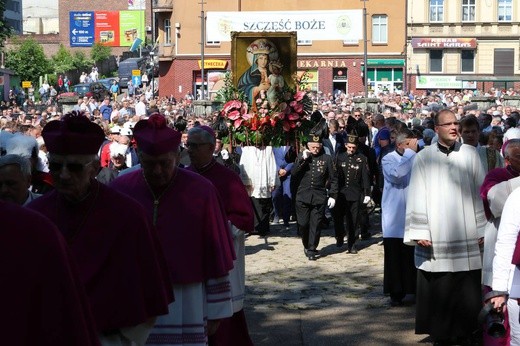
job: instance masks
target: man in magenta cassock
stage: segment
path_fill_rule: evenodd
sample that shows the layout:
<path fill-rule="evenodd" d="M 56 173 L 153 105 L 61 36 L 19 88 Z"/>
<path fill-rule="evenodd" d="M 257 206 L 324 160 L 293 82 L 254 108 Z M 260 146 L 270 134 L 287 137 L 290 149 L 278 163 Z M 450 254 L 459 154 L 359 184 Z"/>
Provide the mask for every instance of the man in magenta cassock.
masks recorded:
<path fill-rule="evenodd" d="M 218 329 L 214 335 L 209 337 L 209 346 L 244 346 L 253 345 L 249 335 L 243 307 L 245 291 L 245 232 L 252 232 L 254 228 L 254 212 L 247 192 L 238 174 L 217 162 L 213 156 L 216 142 L 215 132 L 209 126 L 199 126 L 188 130 L 188 151 L 191 163 L 188 169 L 197 173 L 208 179 L 216 187 L 223 202 L 230 225 L 230 231 L 234 241 L 234 248 L 236 256 L 233 269 L 230 273 L 231 288 L 233 300 L 233 316 L 222 320 Z"/>
<path fill-rule="evenodd" d="M 144 206 L 152 223 L 156 230 L 166 259 L 175 293 L 175 302 L 169 305 L 169 315 L 158 318 L 156 325 L 148 340 L 148 345 L 206 345 L 208 336 L 215 332 L 221 319 L 229 317 L 233 314 L 230 284 L 228 272 L 233 268 L 234 255 L 232 239 L 229 232 L 225 211 L 214 186 L 209 181 L 197 174 L 178 167 L 181 134 L 167 126 L 165 117 L 155 112 L 146 120 L 141 120 L 134 126 L 134 135 L 137 143 L 141 169 L 119 177 L 112 182 L 111 186 L 132 196 Z"/>
<path fill-rule="evenodd" d="M 13 204 L 9 204 L 0 201 L 0 218 L 2 226 L 2 239 L 0 245 L 0 305 L 2 313 L 0 319 L 0 332 L 3 345 L 80 346 L 90 346 L 99 345 L 98 337 L 90 311 L 88 301 L 66 244 L 56 227 L 47 219 L 38 213 Z"/>
<path fill-rule="evenodd" d="M 167 313 L 167 306 L 173 299 L 165 262 L 162 256 L 156 235 L 152 230 L 144 209 L 135 200 L 94 180 L 99 168 L 97 153 L 104 139 L 104 134 L 100 127 L 82 115 L 74 112 L 65 116 L 63 120 L 50 122 L 44 127 L 42 134 L 49 152 L 49 167 L 56 188 L 27 206 L 38 211 L 53 221 L 67 241 L 78 267 L 81 280 L 85 288 L 102 345 L 134 342 L 140 345 L 145 341 L 156 317 Z"/>

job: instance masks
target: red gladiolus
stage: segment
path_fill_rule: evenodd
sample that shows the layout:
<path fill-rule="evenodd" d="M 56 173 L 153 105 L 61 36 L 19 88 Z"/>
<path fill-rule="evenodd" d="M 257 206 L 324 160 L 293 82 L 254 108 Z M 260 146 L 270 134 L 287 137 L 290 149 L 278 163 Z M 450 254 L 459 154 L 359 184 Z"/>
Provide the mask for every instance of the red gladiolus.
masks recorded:
<path fill-rule="evenodd" d="M 260 124 L 261 126 L 268 125 L 270 122 L 270 117 L 268 116 L 266 116 L 260 119 Z"/>

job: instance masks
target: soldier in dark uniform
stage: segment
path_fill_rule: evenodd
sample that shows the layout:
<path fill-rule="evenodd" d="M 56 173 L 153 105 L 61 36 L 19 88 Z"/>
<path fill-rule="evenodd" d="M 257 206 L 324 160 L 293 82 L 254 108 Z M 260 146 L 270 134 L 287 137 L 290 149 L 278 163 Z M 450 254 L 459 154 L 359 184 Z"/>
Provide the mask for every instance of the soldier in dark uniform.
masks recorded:
<path fill-rule="evenodd" d="M 358 145 L 358 136 L 352 133 L 347 136 L 347 140 L 345 145 L 346 151 L 338 154 L 335 161 L 335 165 L 338 176 L 338 185 L 339 190 L 337 202 L 333 213 L 335 233 L 338 248 L 343 246 L 345 233 L 344 221 L 346 218 L 348 237 L 347 244 L 349 253 L 356 254 L 357 250 L 354 245 L 357 238 L 356 229 L 358 225 L 360 204 L 367 204 L 370 199 L 370 187 L 367 158 L 362 154 L 357 151 Z"/>
<path fill-rule="evenodd" d="M 296 216 L 300 232 L 301 232 L 305 255 L 311 260 L 316 260 L 317 250 L 320 239 L 321 229 L 320 225 L 324 217 L 324 212 L 326 204 L 331 209 L 334 207 L 338 189 L 337 184 L 337 178 L 333 166 L 333 159 L 325 153 L 323 149 L 321 133 L 311 131 L 310 138 L 306 150 L 299 154 L 291 171 L 292 179 L 298 182 L 297 187 L 295 201 Z M 330 189 L 327 196 L 326 184 L 330 181 Z"/>
<path fill-rule="evenodd" d="M 375 182 L 379 180 L 379 168 L 377 164 L 375 150 L 369 146 L 365 144 L 366 139 L 369 134 L 369 129 L 362 119 L 357 123 L 358 143 L 358 152 L 362 154 L 366 157 L 368 162 L 369 180 L 371 186 L 374 186 Z M 361 239 L 366 240 L 370 238 L 371 234 L 369 230 L 369 213 L 367 204 L 360 204 L 359 220 L 359 224 Z"/>

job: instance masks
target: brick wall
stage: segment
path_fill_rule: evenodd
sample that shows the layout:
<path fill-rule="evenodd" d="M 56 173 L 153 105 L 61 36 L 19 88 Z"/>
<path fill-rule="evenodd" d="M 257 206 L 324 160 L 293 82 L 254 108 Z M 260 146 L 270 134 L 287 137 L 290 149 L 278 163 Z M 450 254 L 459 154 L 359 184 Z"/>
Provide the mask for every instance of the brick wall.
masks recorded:
<path fill-rule="evenodd" d="M 14 40 L 10 39 L 6 40 L 5 47 L 7 51 L 16 47 L 15 42 L 22 42 L 28 39 L 33 39 L 37 42 L 41 44 L 45 54 L 49 59 L 53 55 L 58 51 L 60 42 L 60 38 L 59 34 L 34 34 L 32 35 L 22 35 L 16 36 Z"/>
<path fill-rule="evenodd" d="M 168 96 L 172 93 L 175 98 L 183 97 L 188 92 L 193 92 L 194 74 L 195 71 L 200 71 L 198 64 L 198 58 L 180 58 L 170 62 L 161 61 L 160 66 L 160 76 L 161 80 L 159 94 L 162 96 Z M 348 92 L 351 93 L 363 92 L 364 88 L 363 81 L 360 70 L 361 63 L 363 59 L 356 57 L 351 58 L 333 57 L 329 58 L 315 57 L 306 57 L 300 59 L 307 60 L 316 61 L 320 67 L 306 66 L 308 67 L 299 67 L 298 70 L 313 69 L 317 69 L 319 77 L 318 84 L 319 90 L 325 93 L 333 93 L 333 67 L 330 67 L 339 61 L 343 63 L 340 67 L 347 68 Z M 218 57 L 222 60 L 228 60 L 228 67 L 230 64 L 228 58 Z M 183 87 L 180 93 L 179 86 Z"/>

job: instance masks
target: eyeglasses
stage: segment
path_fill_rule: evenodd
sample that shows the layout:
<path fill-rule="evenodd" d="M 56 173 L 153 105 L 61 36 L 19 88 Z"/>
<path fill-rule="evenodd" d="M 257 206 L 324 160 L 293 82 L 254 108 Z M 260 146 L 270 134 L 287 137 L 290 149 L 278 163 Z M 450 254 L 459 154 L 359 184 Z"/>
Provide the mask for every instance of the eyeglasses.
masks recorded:
<path fill-rule="evenodd" d="M 187 147 L 195 150 L 199 148 L 200 146 L 205 145 L 210 143 L 199 143 L 189 142 L 189 140 L 186 144 Z"/>
<path fill-rule="evenodd" d="M 61 171 L 65 166 L 69 172 L 73 173 L 77 173 L 82 172 L 87 165 L 91 163 L 90 162 L 85 164 L 81 163 L 59 162 L 53 161 L 49 161 L 48 167 L 49 166 L 49 171 L 56 172 Z"/>
<path fill-rule="evenodd" d="M 457 121 L 453 122 L 451 122 L 439 124 L 437 126 L 447 127 L 452 126 L 459 126 L 459 122 Z"/>

